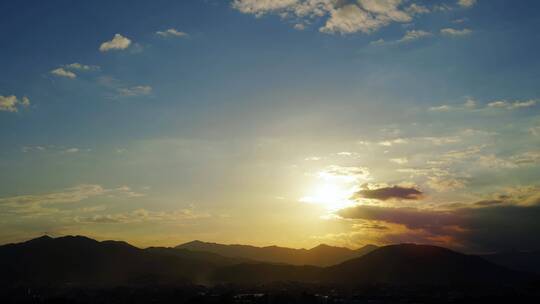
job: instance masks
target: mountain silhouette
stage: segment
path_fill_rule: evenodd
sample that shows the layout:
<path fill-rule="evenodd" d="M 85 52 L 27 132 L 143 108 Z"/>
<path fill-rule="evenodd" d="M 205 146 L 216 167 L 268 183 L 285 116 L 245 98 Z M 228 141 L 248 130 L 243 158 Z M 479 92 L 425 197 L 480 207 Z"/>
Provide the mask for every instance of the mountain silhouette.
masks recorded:
<path fill-rule="evenodd" d="M 540 251 L 508 251 L 504 252 L 481 255 L 481 257 L 493 263 L 515 270 L 540 274 Z"/>
<path fill-rule="evenodd" d="M 411 284 L 425 285 L 474 284 L 501 284 L 518 281 L 524 276 L 501 266 L 496 265 L 476 256 L 462 254 L 445 248 L 435 246 L 408 244 L 400 244 L 382 247 L 360 258 L 354 259 L 326 269 L 325 280 L 331 282 L 345 284 L 377 283 L 402 285 Z"/>
<path fill-rule="evenodd" d="M 124 242 L 112 241 L 98 241 L 82 236 L 72 236 L 53 238 L 45 236 L 25 242 L 0 246 L 0 285 L 5 286 L 32 286 L 36 285 L 59 286 L 132 286 L 163 284 L 169 285 L 198 284 L 206 285 L 223 284 L 255 285 L 277 282 L 291 282 L 333 285 L 361 285 L 378 283 L 396 285 L 507 284 L 521 282 L 533 277 L 491 263 L 480 257 L 461 254 L 441 247 L 409 244 L 393 245 L 378 248 L 360 257 L 351 259 L 336 265 L 327 267 L 290 265 L 282 263 L 259 262 L 237 257 L 233 258 L 207 252 L 192 251 L 187 249 L 155 247 L 141 249 Z M 287 252 L 297 253 L 308 251 L 315 257 L 336 251 L 332 247 L 323 245 L 306 251 L 275 247 L 263 247 L 262 251 L 270 248 L 282 256 Z M 258 252 L 256 247 L 244 246 Z"/>
<path fill-rule="evenodd" d="M 233 258 L 241 258 L 263 262 L 289 264 L 292 265 L 311 265 L 324 267 L 338 264 L 347 260 L 361 256 L 374 250 L 378 246 L 371 245 L 367 245 L 357 250 L 352 250 L 347 248 L 330 246 L 322 244 L 311 249 L 295 249 L 275 246 L 259 247 L 244 245 L 227 245 L 215 243 L 210 243 L 198 241 L 193 241 L 174 247 L 178 249 L 187 249 L 192 251 L 207 252 Z"/>
<path fill-rule="evenodd" d="M 190 283 L 205 279 L 217 266 L 227 265 L 229 263 L 219 264 L 214 260 L 195 257 L 189 252 L 182 257 L 145 250 L 132 246 L 124 242 L 110 241 L 101 242 L 82 236 L 70 236 L 55 238 L 45 236 L 22 243 L 0 246 L 0 267 L 3 271 L 0 275 L 0 282 L 7 284 L 41 284 L 45 283 L 50 284 L 97 285 L 112 285 L 157 283 Z"/>

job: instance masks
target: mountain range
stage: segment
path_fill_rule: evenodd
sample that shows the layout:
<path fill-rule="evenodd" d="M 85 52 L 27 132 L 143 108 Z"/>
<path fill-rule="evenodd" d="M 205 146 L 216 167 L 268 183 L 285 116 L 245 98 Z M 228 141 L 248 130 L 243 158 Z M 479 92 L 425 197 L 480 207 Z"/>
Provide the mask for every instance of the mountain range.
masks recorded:
<path fill-rule="evenodd" d="M 220 245 L 213 248 L 229 248 L 226 256 L 211 252 L 186 249 L 194 243 L 183 244 L 175 248 L 154 247 L 141 249 L 119 241 L 98 241 L 82 236 L 73 236 L 54 238 L 45 236 L 25 242 L 0 246 L 0 285 L 5 286 L 47 285 L 54 286 L 109 286 L 165 284 L 169 285 L 198 284 L 204 285 L 223 284 L 256 285 L 277 282 L 294 282 L 333 285 L 357 285 L 378 283 L 382 284 L 405 285 L 493 284 L 508 284 L 526 281 L 536 277 L 494 264 L 480 257 L 462 254 L 445 248 L 425 245 L 401 244 L 376 248 L 362 255 L 355 251 L 358 256 L 332 266 L 292 265 L 282 262 L 286 260 L 302 263 L 310 260 L 328 264 L 331 259 L 321 257 L 327 252 L 335 258 L 335 252 L 346 252 L 331 246 L 316 247 L 310 250 L 297 250 L 277 247 L 263 248 Z M 258 257 L 265 259 L 272 259 L 273 263 L 253 260 Z M 232 252 L 240 252 L 242 256 L 232 256 Z M 292 256 L 285 258 L 284 252 L 288 252 Z M 202 248 L 201 242 L 197 242 L 197 248 Z"/>
<path fill-rule="evenodd" d="M 481 257 L 493 263 L 504 266 L 508 268 L 520 271 L 533 273 L 540 274 L 540 251 L 503 251 L 503 252 L 488 254 L 481 255 Z"/>
<path fill-rule="evenodd" d="M 244 245 L 227 245 L 197 241 L 187 243 L 176 246 L 177 249 L 186 249 L 199 252 L 209 252 L 228 257 L 236 257 L 265 262 L 274 263 L 280 263 L 294 265 L 311 265 L 324 267 L 341 263 L 350 259 L 360 257 L 376 249 L 376 245 L 367 245 L 357 250 L 341 247 L 336 247 L 323 244 L 317 246 L 311 249 L 297 249 L 275 246 L 259 247 Z"/>

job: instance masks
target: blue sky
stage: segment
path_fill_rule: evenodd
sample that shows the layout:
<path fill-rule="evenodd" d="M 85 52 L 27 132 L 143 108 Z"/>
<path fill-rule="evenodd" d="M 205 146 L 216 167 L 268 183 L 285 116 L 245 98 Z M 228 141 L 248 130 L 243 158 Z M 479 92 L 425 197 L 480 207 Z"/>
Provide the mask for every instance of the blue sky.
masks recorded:
<path fill-rule="evenodd" d="M 489 237 L 473 230 L 477 222 L 463 224 L 464 213 L 515 209 L 532 215 L 537 213 L 540 152 L 539 80 L 540 76 L 538 4 L 534 1 L 293 0 L 171 1 L 3 1 L 0 5 L 3 17 L 0 21 L 0 220 L 0 242 L 16 241 L 41 234 L 85 234 L 98 238 L 126 239 L 139 245 L 174 244 L 191 239 L 309 247 L 321 242 L 353 247 L 370 242 L 380 244 L 403 241 L 429 242 L 468 250 L 497 250 L 514 244 L 488 242 Z M 407 222 L 408 215 L 389 218 L 380 214 L 398 212 L 403 207 L 420 213 L 449 212 L 461 219 L 441 231 Z M 368 198 L 366 190 L 419 189 L 421 197 Z M 366 208 L 381 208 L 381 213 L 367 212 Z M 515 227 L 530 232 L 539 227 Z"/>

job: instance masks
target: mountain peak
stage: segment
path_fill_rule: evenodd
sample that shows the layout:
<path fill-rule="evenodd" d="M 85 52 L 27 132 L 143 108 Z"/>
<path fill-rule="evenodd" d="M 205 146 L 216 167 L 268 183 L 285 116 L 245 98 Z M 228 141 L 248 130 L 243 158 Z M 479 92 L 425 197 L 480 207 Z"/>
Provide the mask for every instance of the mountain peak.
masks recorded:
<path fill-rule="evenodd" d="M 355 250 L 358 251 L 371 251 L 376 249 L 379 248 L 377 245 L 371 244 L 367 244 Z"/>
<path fill-rule="evenodd" d="M 39 237 L 26 241 L 26 243 L 33 243 L 44 242 L 48 241 L 53 240 L 53 238 L 47 235 L 44 235 Z"/>
<path fill-rule="evenodd" d="M 38 237 L 32 240 L 49 240 L 54 239 L 50 236 L 45 234 L 45 235 Z"/>
<path fill-rule="evenodd" d="M 323 243 L 318 245 L 317 246 L 310 249 L 312 251 L 325 251 L 335 249 L 347 249 L 343 247 L 337 247 L 328 245 Z"/>

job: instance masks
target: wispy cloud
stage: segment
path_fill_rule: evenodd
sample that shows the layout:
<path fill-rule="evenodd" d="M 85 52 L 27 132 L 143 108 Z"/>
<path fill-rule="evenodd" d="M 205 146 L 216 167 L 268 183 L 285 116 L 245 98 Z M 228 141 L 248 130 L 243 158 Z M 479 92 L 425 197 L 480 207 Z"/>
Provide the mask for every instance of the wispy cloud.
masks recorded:
<path fill-rule="evenodd" d="M 432 36 L 433 35 L 429 32 L 421 30 L 408 30 L 402 38 L 397 41 L 400 42 L 409 42 Z"/>
<path fill-rule="evenodd" d="M 157 35 L 161 37 L 167 38 L 174 37 L 187 37 L 188 35 L 187 33 L 180 31 L 177 30 L 173 28 L 169 28 L 169 29 L 162 31 L 157 31 L 156 34 Z"/>
<path fill-rule="evenodd" d="M 402 138 L 395 138 L 397 139 L 386 140 L 378 142 L 378 143 L 380 146 L 384 146 L 388 147 L 399 144 L 406 144 L 408 141 L 406 139 Z"/>
<path fill-rule="evenodd" d="M 455 110 L 482 110 L 495 109 L 514 110 L 532 107 L 536 106 L 538 103 L 537 99 L 521 100 L 508 101 L 506 100 L 498 100 L 492 101 L 480 106 L 478 102 L 472 98 L 468 98 L 463 104 L 459 105 L 449 105 L 445 104 L 438 106 L 433 106 L 429 108 L 429 111 L 447 112 Z"/>
<path fill-rule="evenodd" d="M 132 191 L 129 187 L 123 186 L 116 188 L 107 189 L 100 185 L 94 184 L 83 184 L 74 187 L 65 189 L 61 191 L 39 194 L 22 195 L 0 198 L 0 208 L 6 208 L 10 212 L 20 214 L 37 215 L 41 215 L 58 210 L 50 206 L 56 206 L 60 204 L 69 204 L 79 202 L 88 199 L 105 195 L 112 196 L 135 197 L 142 196 L 143 194 Z"/>
<path fill-rule="evenodd" d="M 472 30 L 466 28 L 462 29 L 446 28 L 444 28 L 440 30 L 440 32 L 442 35 L 458 37 L 461 36 L 466 36 L 472 34 Z"/>
<path fill-rule="evenodd" d="M 152 93 L 152 87 L 150 86 L 145 85 L 143 86 L 135 86 L 126 88 L 122 88 L 116 89 L 120 96 L 129 97 L 144 96 Z"/>
<path fill-rule="evenodd" d="M 515 101 L 511 102 L 504 100 L 494 101 L 487 104 L 488 108 L 501 108 L 511 110 L 523 108 L 533 107 L 537 104 L 537 100 L 532 100 L 520 101 Z"/>
<path fill-rule="evenodd" d="M 406 164 L 408 163 L 408 159 L 404 157 L 400 158 L 394 158 L 390 159 L 390 163 L 391 162 L 401 165 Z"/>
<path fill-rule="evenodd" d="M 431 111 L 437 111 L 442 112 L 451 110 L 451 107 L 448 105 L 442 105 L 440 106 L 433 106 L 428 109 Z"/>
<path fill-rule="evenodd" d="M 87 65 L 75 62 L 75 63 L 68 64 L 64 66 L 65 68 L 70 70 L 87 71 L 95 71 L 100 69 L 100 67 L 95 65 Z"/>
<path fill-rule="evenodd" d="M 394 45 L 403 43 L 407 43 L 427 38 L 431 37 L 434 35 L 432 33 L 427 31 L 421 30 L 409 30 L 405 32 L 405 33 L 400 39 L 391 41 L 387 41 L 382 38 L 379 39 L 374 41 L 370 42 L 370 45 L 375 46 Z"/>
<path fill-rule="evenodd" d="M 79 223 L 92 224 L 118 224 L 135 223 L 155 221 L 171 221 L 194 220 L 208 218 L 212 216 L 210 214 L 197 212 L 194 208 L 189 208 L 185 209 L 182 209 L 169 212 L 157 211 L 151 211 L 144 209 L 138 209 L 130 212 L 110 214 L 98 214 L 90 216 L 79 216 L 75 217 L 75 221 Z"/>

